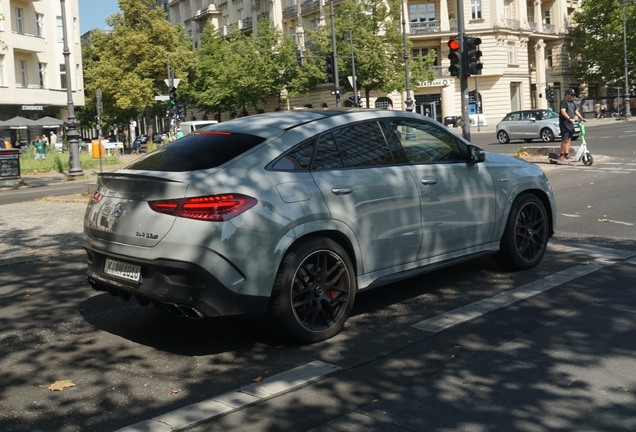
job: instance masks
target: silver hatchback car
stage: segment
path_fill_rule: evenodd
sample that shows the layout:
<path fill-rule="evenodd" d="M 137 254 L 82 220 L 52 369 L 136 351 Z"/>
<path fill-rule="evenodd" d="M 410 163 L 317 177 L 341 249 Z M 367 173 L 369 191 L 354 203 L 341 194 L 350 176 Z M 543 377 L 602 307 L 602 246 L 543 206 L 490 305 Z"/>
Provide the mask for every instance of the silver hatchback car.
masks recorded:
<path fill-rule="evenodd" d="M 356 293 L 489 253 L 501 264 L 509 269 L 528 269 L 539 263 L 555 230 L 556 212 L 552 188 L 540 168 L 515 158 L 498 154 L 486 154 L 438 123 L 416 114 L 389 110 L 327 109 L 271 113 L 246 117 L 210 126 L 146 155 L 122 169 L 101 174 L 85 215 L 83 245 L 87 252 L 89 284 L 97 290 L 154 305 L 173 314 L 191 318 L 237 315 L 263 315 L 281 337 L 307 343 L 323 340 L 339 333 L 352 309 Z"/>
<path fill-rule="evenodd" d="M 496 128 L 496 135 L 498 142 L 505 144 L 512 140 L 523 140 L 529 143 L 536 139 L 545 142 L 551 142 L 560 137 L 559 116 L 556 112 L 549 110 L 536 109 L 532 110 L 515 111 L 508 114 L 499 122 Z M 580 134 L 578 124 L 575 124 L 575 134 L 572 139 L 577 140 Z"/>

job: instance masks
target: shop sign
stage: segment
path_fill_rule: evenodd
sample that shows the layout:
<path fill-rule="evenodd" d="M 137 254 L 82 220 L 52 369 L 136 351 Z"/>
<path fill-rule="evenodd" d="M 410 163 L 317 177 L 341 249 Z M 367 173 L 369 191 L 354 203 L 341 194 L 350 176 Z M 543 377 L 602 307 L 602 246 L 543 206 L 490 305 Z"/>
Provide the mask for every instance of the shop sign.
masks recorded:
<path fill-rule="evenodd" d="M 446 87 L 453 84 L 453 80 L 451 79 L 438 79 L 440 80 L 435 80 L 431 82 L 418 82 L 418 87 Z"/>
<path fill-rule="evenodd" d="M 31 105 L 22 105 L 21 108 L 22 111 L 42 111 L 44 110 L 43 106 Z"/>

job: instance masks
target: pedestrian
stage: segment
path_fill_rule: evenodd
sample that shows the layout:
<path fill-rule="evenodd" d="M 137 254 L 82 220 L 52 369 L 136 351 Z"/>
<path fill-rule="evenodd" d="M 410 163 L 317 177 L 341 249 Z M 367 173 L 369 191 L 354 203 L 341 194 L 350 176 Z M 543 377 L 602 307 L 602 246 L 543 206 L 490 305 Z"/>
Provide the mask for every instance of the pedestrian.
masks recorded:
<path fill-rule="evenodd" d="M 566 90 L 565 97 L 560 103 L 559 118 L 559 123 L 562 143 L 561 143 L 559 161 L 560 164 L 569 163 L 572 159 L 569 154 L 569 150 L 571 139 L 574 133 L 574 123 L 576 120 L 576 115 L 581 121 L 585 121 L 583 117 L 578 110 L 574 101 L 575 90 L 571 88 Z"/>
<path fill-rule="evenodd" d="M 50 134 L 50 142 L 51 148 L 56 150 L 60 152 L 62 151 L 62 145 L 60 144 L 58 149 L 58 143 L 57 134 L 56 136 L 55 132 L 51 131 Z"/>
<path fill-rule="evenodd" d="M 605 119 L 606 109 L 607 111 L 607 106 L 605 101 L 603 101 L 601 105 L 600 112 L 601 110 L 601 118 Z"/>
<path fill-rule="evenodd" d="M 177 127 L 176 132 L 176 139 L 179 139 L 184 137 L 184 134 L 179 127 L 178 129 Z"/>
<path fill-rule="evenodd" d="M 595 105 L 594 104 L 594 109 L 596 116 L 597 119 L 600 119 L 601 117 L 601 106 L 600 102 L 597 101 Z"/>
<path fill-rule="evenodd" d="M 42 159 L 46 159 L 46 145 L 45 141 L 41 139 L 42 138 L 38 135 L 37 134 L 34 144 L 34 159 L 37 160 Z"/>

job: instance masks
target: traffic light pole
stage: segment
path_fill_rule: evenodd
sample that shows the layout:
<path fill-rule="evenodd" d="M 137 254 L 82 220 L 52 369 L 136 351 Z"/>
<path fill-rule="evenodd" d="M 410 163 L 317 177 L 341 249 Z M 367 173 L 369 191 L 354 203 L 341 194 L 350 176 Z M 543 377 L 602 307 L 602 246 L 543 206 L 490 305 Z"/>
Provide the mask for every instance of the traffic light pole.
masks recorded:
<path fill-rule="evenodd" d="M 462 119 L 462 135 L 465 140 L 470 141 L 469 99 L 468 88 L 468 67 L 467 60 L 463 62 L 465 63 L 461 65 L 460 84 L 461 105 Z M 466 60 L 466 54 L 466 50 L 464 34 L 465 34 L 464 15 L 463 0 L 457 0 L 458 37 L 460 44 L 460 51 L 462 54 L 462 59 Z"/>
<path fill-rule="evenodd" d="M 338 54 L 337 56 L 336 35 L 335 30 L 334 11 L 334 7 L 333 0 L 330 0 L 331 23 L 332 29 L 332 35 L 333 57 L 334 81 L 335 87 L 336 107 L 341 107 L 340 98 L 340 94 L 338 71 L 337 60 Z"/>

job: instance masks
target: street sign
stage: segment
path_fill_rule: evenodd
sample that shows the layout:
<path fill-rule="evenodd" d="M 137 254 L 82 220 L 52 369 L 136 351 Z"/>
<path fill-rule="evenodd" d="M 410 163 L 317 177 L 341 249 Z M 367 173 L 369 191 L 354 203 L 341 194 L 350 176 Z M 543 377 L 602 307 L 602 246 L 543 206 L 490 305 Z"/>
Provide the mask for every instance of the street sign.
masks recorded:
<path fill-rule="evenodd" d="M 180 82 L 180 79 L 174 78 L 172 79 L 173 83 L 172 87 L 177 88 Z M 164 79 L 164 81 L 169 88 L 170 86 L 170 80 L 168 79 Z"/>
<path fill-rule="evenodd" d="M 160 101 L 167 101 L 169 100 L 169 96 L 167 95 L 158 95 L 160 96 L 155 96 L 155 100 Z"/>

